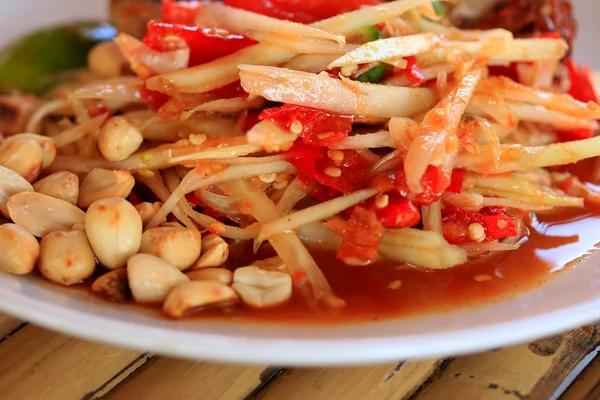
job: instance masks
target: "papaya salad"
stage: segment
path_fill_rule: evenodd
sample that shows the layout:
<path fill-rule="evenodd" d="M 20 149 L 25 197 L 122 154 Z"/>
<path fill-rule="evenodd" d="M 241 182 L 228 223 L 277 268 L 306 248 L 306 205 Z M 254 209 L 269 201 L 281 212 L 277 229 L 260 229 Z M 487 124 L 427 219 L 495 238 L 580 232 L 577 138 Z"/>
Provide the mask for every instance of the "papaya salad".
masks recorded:
<path fill-rule="evenodd" d="M 37 273 L 62 286 L 91 281 L 92 289 L 108 299 L 161 305 L 166 315 L 177 319 L 206 309 L 276 308 L 297 297 L 309 309 L 341 309 L 346 299 L 334 291 L 313 254 L 327 252 L 343 263 L 343 270 L 375 271 L 381 264 L 436 274 L 494 254 L 514 252 L 528 240 L 532 219 L 568 208 L 592 207 L 600 203 L 598 190 L 560 167 L 600 156 L 599 110 L 593 73 L 572 61 L 570 45 L 577 31 L 569 1 L 548 2 L 545 19 L 536 14 L 543 6 L 527 7 L 524 1 L 489 2 L 410 0 L 314 0 L 299 2 L 278 0 L 172 1 L 113 1 L 113 25 L 113 38 L 88 46 L 83 67 L 52 65 L 52 73 L 42 80 L 18 75 L 29 70 L 16 62 L 0 67 L 0 82 L 11 91 L 0 99 L 0 211 L 5 218 L 0 228 L 1 270 L 15 274 Z M 48 46 L 56 35 L 43 35 L 38 47 Z M 403 290 L 397 280 L 388 287 Z M 47 54 L 63 54 L 46 48 Z"/>

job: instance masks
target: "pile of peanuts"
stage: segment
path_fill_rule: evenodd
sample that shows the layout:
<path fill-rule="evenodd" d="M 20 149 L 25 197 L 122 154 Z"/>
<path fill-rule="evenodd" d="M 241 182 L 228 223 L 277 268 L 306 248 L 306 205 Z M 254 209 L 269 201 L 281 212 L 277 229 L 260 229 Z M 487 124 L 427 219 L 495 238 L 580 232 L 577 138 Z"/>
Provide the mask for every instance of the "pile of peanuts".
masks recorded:
<path fill-rule="evenodd" d="M 114 301 L 127 301 L 131 298 L 138 303 L 161 304 L 165 314 L 176 319 L 209 307 L 224 307 L 241 303 L 254 308 L 273 307 L 285 303 L 292 295 L 292 279 L 279 258 L 265 260 L 231 271 L 225 267 L 229 254 L 229 245 L 219 236 L 212 234 L 203 237 L 195 227 L 186 227 L 176 222 L 166 222 L 156 227 L 144 230 L 144 226 L 156 215 L 162 204 L 145 202 L 134 206 L 127 200 L 136 181 L 130 171 L 114 171 L 96 168 L 81 178 L 68 171 L 56 172 L 39 179 L 56 156 L 56 146 L 51 138 L 35 134 L 18 134 L 9 137 L 0 144 L 0 213 L 5 218 L 0 218 L 0 270 L 19 275 L 31 273 L 36 267 L 44 278 L 61 285 L 71 285 L 86 281 L 93 275 L 99 276 L 92 284 L 92 290 Z M 131 146 L 119 142 L 99 150 L 107 154 L 116 149 L 131 151 L 138 143 Z"/>

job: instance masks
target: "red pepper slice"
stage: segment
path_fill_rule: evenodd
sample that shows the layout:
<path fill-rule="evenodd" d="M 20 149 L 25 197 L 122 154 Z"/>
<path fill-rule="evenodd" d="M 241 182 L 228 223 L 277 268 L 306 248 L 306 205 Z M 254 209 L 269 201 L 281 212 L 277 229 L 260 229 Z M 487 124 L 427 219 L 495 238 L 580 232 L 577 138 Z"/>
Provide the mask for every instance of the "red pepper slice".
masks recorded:
<path fill-rule="evenodd" d="M 190 26 L 152 21 L 148 22 L 148 30 L 143 42 L 154 50 L 161 51 L 167 51 L 181 48 L 182 43 L 173 38 L 181 38 L 190 48 L 190 67 L 206 63 L 236 52 L 257 42 L 239 35 L 228 34 L 212 29 L 205 29 L 195 26 Z"/>
<path fill-rule="evenodd" d="M 316 146 L 328 146 L 347 137 L 352 128 L 352 124 L 354 120 L 353 116 L 343 115 L 309 107 L 287 104 L 283 105 L 285 106 L 264 110 L 259 117 L 260 120 L 271 120 L 278 123 L 284 129 L 291 130 L 293 124 L 300 123 L 301 127 L 300 137 L 303 139 L 304 143 Z"/>
<path fill-rule="evenodd" d="M 328 221 L 324 226 L 342 235 L 342 244 L 337 253 L 337 258 L 341 260 L 348 265 L 362 266 L 367 265 L 375 261 L 380 243 L 383 237 L 383 228 L 374 211 L 359 207 L 355 207 L 350 218 L 347 222 L 336 220 Z"/>
<path fill-rule="evenodd" d="M 358 9 L 363 6 L 368 5 L 375 5 L 379 4 L 379 0 L 255 0 L 251 1 L 245 0 L 225 0 L 224 3 L 230 6 L 243 9 L 264 15 L 280 19 L 285 19 L 302 23 L 310 23 L 346 12 Z"/>
<path fill-rule="evenodd" d="M 357 151 L 353 150 L 341 150 L 344 156 L 343 160 L 339 162 L 334 162 L 328 155 L 328 149 L 325 147 L 317 147 L 305 144 L 300 140 L 296 140 L 290 149 L 282 153 L 286 155 L 288 160 L 303 173 L 313 179 L 320 184 L 337 190 L 345 194 L 355 192 L 363 187 L 372 164 L 371 160 L 366 158 Z M 327 168 L 338 168 L 341 176 L 333 176 L 329 175 L 325 172 Z"/>
<path fill-rule="evenodd" d="M 469 226 L 474 223 L 481 224 L 486 235 L 484 241 L 487 242 L 514 236 L 518 234 L 516 221 L 508 214 L 505 208 L 499 207 L 487 207 L 482 209 L 477 213 L 455 208 L 445 211 L 442 219 L 444 236 L 449 243 L 455 244 L 473 242 L 469 234 Z"/>

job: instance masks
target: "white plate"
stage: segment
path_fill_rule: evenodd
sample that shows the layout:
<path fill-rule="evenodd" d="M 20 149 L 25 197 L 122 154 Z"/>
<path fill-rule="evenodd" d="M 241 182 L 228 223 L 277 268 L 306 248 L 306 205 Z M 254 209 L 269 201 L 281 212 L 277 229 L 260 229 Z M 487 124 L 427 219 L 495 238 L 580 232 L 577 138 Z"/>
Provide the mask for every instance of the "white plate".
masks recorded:
<path fill-rule="evenodd" d="M 197 321 L 179 322 L 168 321 L 144 310 L 119 307 L 98 299 L 84 292 L 59 288 L 34 277 L 16 277 L 0 273 L 0 309 L 25 320 L 78 337 L 164 354 L 190 358 L 247 363 L 289 365 L 330 365 L 372 363 L 403 359 L 426 358 L 480 351 L 534 339 L 580 326 L 600 319 L 600 252 L 580 265 L 544 287 L 501 304 L 439 316 L 346 326 L 322 327 L 297 327 L 244 325 L 237 323 Z M 104 6 L 101 1 L 57 0 L 49 1 L 21 0 L 6 3 L 0 16 L 0 38 L 9 38 L 40 25 L 76 18 L 102 15 Z M 600 16 L 600 9 L 593 7 L 593 0 L 576 1 L 582 25 L 578 51 L 578 59 L 600 66 L 600 59 L 595 49 L 595 24 Z"/>

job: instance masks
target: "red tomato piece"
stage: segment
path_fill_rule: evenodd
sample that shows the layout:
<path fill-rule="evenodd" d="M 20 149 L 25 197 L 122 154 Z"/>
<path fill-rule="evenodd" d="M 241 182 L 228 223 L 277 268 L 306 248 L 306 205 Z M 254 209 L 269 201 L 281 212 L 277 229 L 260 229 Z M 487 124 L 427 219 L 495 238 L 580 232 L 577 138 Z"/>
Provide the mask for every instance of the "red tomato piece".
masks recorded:
<path fill-rule="evenodd" d="M 564 142 L 586 139 L 593 137 L 594 133 L 592 129 L 588 128 L 575 128 L 577 129 L 561 130 L 557 130 L 556 133 L 558 137 L 559 141 Z"/>
<path fill-rule="evenodd" d="M 575 99 L 586 103 L 590 101 L 598 102 L 597 94 L 593 82 L 590 69 L 587 67 L 578 66 L 572 59 L 568 59 L 564 62 L 568 69 L 571 86 L 568 92 Z"/>
<path fill-rule="evenodd" d="M 450 183 L 450 184 L 446 190 L 449 192 L 453 193 L 460 194 L 462 190 L 462 187 L 466 173 L 466 170 L 462 169 L 454 169 L 451 176 Z"/>
<path fill-rule="evenodd" d="M 225 33 L 212 29 L 205 29 L 195 26 L 190 26 L 152 21 L 148 23 L 148 30 L 143 42 L 154 50 L 161 51 L 167 51 L 181 48 L 182 43 L 175 38 L 183 40 L 190 47 L 190 67 L 203 64 L 236 52 L 257 42 L 239 35 Z"/>
<path fill-rule="evenodd" d="M 188 193 L 185 197 L 189 204 L 193 209 L 201 208 L 203 214 L 211 217 L 221 222 L 226 220 L 226 216 L 210 207 L 208 207 L 193 193 Z"/>
<path fill-rule="evenodd" d="M 243 9 L 275 18 L 291 20 L 296 22 L 305 23 L 310 23 L 346 12 L 358 9 L 363 6 L 380 4 L 378 0 L 256 0 L 252 1 L 244 0 L 225 0 L 224 3 L 230 6 Z"/>
<path fill-rule="evenodd" d="M 442 221 L 443 223 L 443 232 L 444 236 L 449 243 L 455 244 L 473 242 L 469 232 L 469 226 L 474 223 L 481 224 L 486 235 L 484 241 L 487 242 L 515 236 L 518 234 L 516 221 L 509 215 L 505 208 L 499 207 L 487 207 L 482 209 L 477 213 L 455 208 L 445 211 Z"/>
<path fill-rule="evenodd" d="M 152 110 L 156 111 L 160 109 L 164 104 L 166 104 L 170 97 L 168 95 L 155 91 L 147 89 L 145 85 L 143 85 L 140 90 L 142 102 L 143 100 Z"/>
<path fill-rule="evenodd" d="M 462 188 L 462 179 L 464 179 L 464 172 L 460 170 L 453 171 L 454 178 L 448 179 L 438 167 L 429 165 L 421 180 L 423 191 L 419 194 L 415 195 L 411 193 L 406 182 L 406 176 L 402 167 L 394 172 L 388 172 L 375 176 L 371 181 L 369 186 L 376 188 L 382 193 L 388 193 L 397 194 L 403 197 L 409 198 L 419 205 L 428 205 L 440 198 L 444 192 L 451 186 L 453 191 L 457 190 L 458 183 Z M 452 179 L 454 179 L 454 185 L 452 185 Z"/>
<path fill-rule="evenodd" d="M 424 77 L 421 72 L 416 60 L 416 56 L 407 56 L 409 57 L 404 57 L 407 63 L 406 69 L 394 68 L 394 70 L 397 74 L 404 75 L 413 87 L 420 86 L 427 81 Z"/>
<path fill-rule="evenodd" d="M 405 228 L 417 225 L 421 219 L 421 215 L 419 209 L 413 201 L 399 196 L 389 196 L 389 201 L 386 207 L 379 209 L 375 209 L 377 217 L 384 227 L 392 229 L 398 229 Z"/>
<path fill-rule="evenodd" d="M 284 129 L 291 130 L 293 124 L 301 124 L 301 129 L 300 136 L 305 144 L 317 146 L 328 146 L 347 137 L 351 130 L 354 119 L 352 116 L 343 115 L 309 107 L 287 104 L 281 107 L 264 110 L 259 117 L 260 120 L 271 120 L 277 123 Z"/>
<path fill-rule="evenodd" d="M 296 140 L 291 148 L 282 154 L 287 154 L 287 159 L 303 173 L 313 179 L 320 184 L 337 190 L 345 194 L 351 193 L 364 187 L 369 171 L 373 162 L 354 150 L 341 150 L 344 156 L 342 162 L 334 162 L 328 155 L 328 149 L 325 147 L 317 147 L 304 144 L 301 140 Z M 326 174 L 329 168 L 337 168 L 339 171 L 339 176 L 333 176 L 334 174 Z"/>
<path fill-rule="evenodd" d="M 163 6 L 161 16 L 161 21 L 166 23 L 187 25 L 190 26 L 196 26 L 195 19 L 205 1 L 185 1 L 163 0 Z"/>
<path fill-rule="evenodd" d="M 519 82 L 519 77 L 517 63 L 512 63 L 508 66 L 488 66 L 490 76 L 505 76 L 511 79 L 516 82 Z"/>
<path fill-rule="evenodd" d="M 342 243 L 336 257 L 348 265 L 358 266 L 362 266 L 370 264 L 376 260 L 379 245 L 383 237 L 383 228 L 374 211 L 359 207 L 355 207 L 350 218 L 347 222 L 336 220 L 328 221 L 325 226 L 342 236 Z"/>

